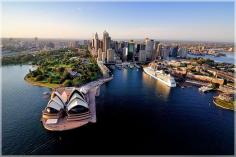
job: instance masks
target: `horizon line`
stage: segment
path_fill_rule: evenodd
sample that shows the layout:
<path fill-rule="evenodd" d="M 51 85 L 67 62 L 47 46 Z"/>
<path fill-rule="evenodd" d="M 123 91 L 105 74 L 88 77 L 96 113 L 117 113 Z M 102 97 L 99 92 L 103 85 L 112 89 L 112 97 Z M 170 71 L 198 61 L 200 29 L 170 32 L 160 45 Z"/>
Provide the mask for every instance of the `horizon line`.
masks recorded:
<path fill-rule="evenodd" d="M 226 41 L 214 40 L 216 41 L 212 40 L 198 40 L 182 39 L 161 39 L 145 37 L 143 38 L 112 38 L 113 41 L 120 40 L 145 40 L 143 39 L 147 38 L 157 41 L 174 41 L 191 42 L 211 42 L 228 43 L 234 43 L 234 41 Z M 40 37 L 34 36 L 36 37 L 2 37 L 0 38 L 1 40 L 4 39 L 8 38 L 9 40 L 9 38 L 22 39 L 35 39 L 33 38 L 48 40 L 46 39 L 51 40 L 90 40 L 94 38 L 90 37 L 92 38 L 67 38 L 59 37 L 55 38 L 51 37 L 47 38 L 49 37 Z M 101 37 L 100 41 L 102 39 Z"/>

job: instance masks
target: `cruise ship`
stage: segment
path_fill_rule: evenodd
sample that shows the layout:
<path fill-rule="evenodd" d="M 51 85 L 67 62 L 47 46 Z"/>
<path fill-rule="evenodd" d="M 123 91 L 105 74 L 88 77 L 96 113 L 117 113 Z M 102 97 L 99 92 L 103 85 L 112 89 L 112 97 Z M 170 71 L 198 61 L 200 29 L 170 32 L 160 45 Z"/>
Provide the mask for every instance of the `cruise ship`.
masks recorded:
<path fill-rule="evenodd" d="M 156 79 L 170 87 L 176 87 L 176 83 L 174 78 L 169 74 L 166 73 L 162 70 L 158 70 L 157 67 L 156 63 L 150 63 L 148 67 L 144 67 L 143 69 L 145 73 L 146 73 L 152 77 Z"/>

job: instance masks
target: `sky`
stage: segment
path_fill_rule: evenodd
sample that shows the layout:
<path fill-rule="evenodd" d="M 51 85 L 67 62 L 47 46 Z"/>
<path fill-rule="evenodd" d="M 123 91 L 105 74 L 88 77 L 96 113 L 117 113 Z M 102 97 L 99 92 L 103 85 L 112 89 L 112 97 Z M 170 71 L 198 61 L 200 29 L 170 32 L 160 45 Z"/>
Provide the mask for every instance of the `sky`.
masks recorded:
<path fill-rule="evenodd" d="M 104 30 L 108 31 L 112 39 L 142 39 L 148 37 L 153 39 L 176 40 L 221 41 L 232 42 L 234 39 L 234 2 L 46 2 L 31 2 L 27 1 L 23 2 L 2 2 L 2 37 L 17 37 L 30 38 L 34 37 L 43 38 L 51 38 L 90 39 L 97 31 L 100 39 Z"/>

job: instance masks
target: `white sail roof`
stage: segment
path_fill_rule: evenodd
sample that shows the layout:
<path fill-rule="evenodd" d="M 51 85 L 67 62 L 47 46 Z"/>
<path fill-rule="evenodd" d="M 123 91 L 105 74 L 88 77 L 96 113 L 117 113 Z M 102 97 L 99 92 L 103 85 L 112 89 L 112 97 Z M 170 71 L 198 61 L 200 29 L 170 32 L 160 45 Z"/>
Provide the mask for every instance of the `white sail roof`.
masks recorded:
<path fill-rule="evenodd" d="M 64 103 L 67 101 L 65 100 L 64 102 L 64 99 L 61 94 L 57 91 L 54 92 L 54 94 Z"/>
<path fill-rule="evenodd" d="M 83 106 L 87 108 L 88 108 L 88 103 L 85 102 L 77 98 L 71 101 L 70 102 L 67 107 L 67 109 L 68 111 L 72 109 L 74 107 L 79 106 Z"/>
<path fill-rule="evenodd" d="M 70 97 L 69 103 L 67 105 L 67 109 L 68 111 L 74 107 L 80 105 L 80 106 L 84 106 L 84 107 L 88 108 L 88 104 L 84 98 L 83 94 L 81 93 L 77 90 L 75 92 L 75 89 L 72 93 L 74 94 Z"/>
<path fill-rule="evenodd" d="M 56 95 L 54 95 L 56 96 L 52 98 L 49 102 L 47 106 L 48 107 L 54 108 L 55 109 L 59 111 L 60 109 L 64 108 L 64 104 L 60 98 Z"/>
<path fill-rule="evenodd" d="M 64 103 L 66 103 L 68 98 L 66 92 L 64 90 L 61 96 L 62 99 Z"/>
<path fill-rule="evenodd" d="M 71 100 L 72 101 L 76 98 L 78 98 L 84 101 L 85 101 L 83 97 L 80 97 L 82 96 L 77 93 L 74 93 L 70 99 L 69 104 Z"/>

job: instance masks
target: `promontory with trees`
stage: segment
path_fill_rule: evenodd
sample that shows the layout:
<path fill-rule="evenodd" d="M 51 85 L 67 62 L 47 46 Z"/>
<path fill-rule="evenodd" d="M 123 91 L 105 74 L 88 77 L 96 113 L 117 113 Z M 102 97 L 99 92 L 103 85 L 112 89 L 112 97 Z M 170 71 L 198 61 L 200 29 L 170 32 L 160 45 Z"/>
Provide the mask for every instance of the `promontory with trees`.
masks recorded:
<path fill-rule="evenodd" d="M 35 54 L 24 54 L 12 56 L 6 56 L 2 57 L 2 65 L 19 64 L 31 64 L 35 66 L 35 70 L 29 70 L 29 73 L 25 76 L 25 80 L 33 85 L 44 86 L 51 88 L 62 86 L 79 86 L 86 83 L 97 79 L 101 77 L 102 75 L 98 66 L 95 59 L 91 56 L 89 51 L 87 49 L 83 49 L 79 51 L 79 53 L 77 49 L 62 49 L 56 50 L 34 53 Z"/>

